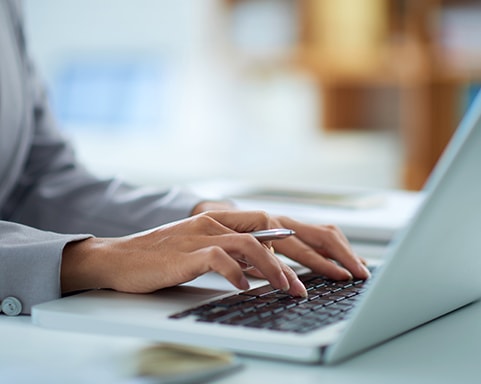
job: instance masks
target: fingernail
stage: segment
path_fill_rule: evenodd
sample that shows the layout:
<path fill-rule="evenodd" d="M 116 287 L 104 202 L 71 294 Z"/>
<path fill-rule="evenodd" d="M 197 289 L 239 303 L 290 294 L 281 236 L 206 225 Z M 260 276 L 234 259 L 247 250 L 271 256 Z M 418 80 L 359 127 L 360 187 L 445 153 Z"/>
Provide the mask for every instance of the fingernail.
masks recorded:
<path fill-rule="evenodd" d="M 250 288 L 250 285 L 246 277 L 244 276 L 242 276 L 241 280 L 239 282 L 239 286 L 242 290 L 246 290 Z"/>
<path fill-rule="evenodd" d="M 346 270 L 348 278 L 347 276 L 347 280 L 353 280 L 354 278 L 352 274 L 348 271 Z"/>
<path fill-rule="evenodd" d="M 285 273 L 281 273 L 280 278 L 279 276 L 280 284 L 280 289 L 287 292 L 288 291 L 290 290 L 290 286 L 289 282 L 287 278 L 284 274 Z"/>
<path fill-rule="evenodd" d="M 303 283 L 298 279 L 297 279 L 293 281 L 291 285 L 291 290 L 293 295 L 298 296 L 305 298 L 308 296 L 307 291 Z"/>
<path fill-rule="evenodd" d="M 370 271 L 369 271 L 365 265 L 361 264 L 359 264 L 358 267 L 360 273 L 366 276 L 366 278 L 369 278 L 371 275 Z"/>

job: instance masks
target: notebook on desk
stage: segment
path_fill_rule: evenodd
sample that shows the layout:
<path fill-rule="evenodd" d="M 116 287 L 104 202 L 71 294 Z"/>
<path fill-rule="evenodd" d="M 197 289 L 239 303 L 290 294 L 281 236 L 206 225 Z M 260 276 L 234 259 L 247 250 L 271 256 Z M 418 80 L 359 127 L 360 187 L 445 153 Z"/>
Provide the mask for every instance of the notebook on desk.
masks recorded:
<path fill-rule="evenodd" d="M 32 319 L 35 324 L 52 328 L 136 336 L 162 341 L 176 342 L 223 348 L 247 354 L 307 362 L 335 363 L 466 305 L 481 297 L 481 243 L 478 238 L 481 225 L 481 180 L 478 169 L 481 162 L 481 96 L 478 96 L 437 165 L 427 185 L 425 199 L 408 225 L 390 244 L 383 264 L 367 282 L 359 281 L 333 282 L 311 274 L 302 275 L 302 279 L 309 285 L 309 296 L 307 300 L 291 298 L 269 287 L 259 287 L 247 292 L 232 292 L 218 276 L 204 276 L 189 284 L 147 295 L 124 294 L 111 291 L 93 291 L 38 305 L 33 308 Z M 250 308 L 253 301 L 265 313 L 255 312 Z"/>

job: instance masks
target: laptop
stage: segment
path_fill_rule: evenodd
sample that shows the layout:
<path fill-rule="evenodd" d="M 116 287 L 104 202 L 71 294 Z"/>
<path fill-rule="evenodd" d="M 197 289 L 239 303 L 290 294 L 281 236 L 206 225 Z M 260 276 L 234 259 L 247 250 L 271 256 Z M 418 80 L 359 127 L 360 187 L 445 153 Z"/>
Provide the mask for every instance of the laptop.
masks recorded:
<path fill-rule="evenodd" d="M 481 226 L 481 178 L 478 173 L 481 162 L 481 93 L 470 108 L 425 186 L 426 197 L 410 222 L 389 245 L 381 265 L 368 281 L 333 282 L 311 274 L 299 272 L 310 289 L 307 301 L 285 296 L 259 281 L 252 292 L 236 292 L 221 278 L 215 274 L 205 275 L 190 283 L 149 294 L 128 294 L 105 290 L 94 290 L 34 306 L 32 313 L 32 323 L 45 327 L 86 332 L 134 336 L 155 340 L 227 349 L 245 354 L 303 362 L 336 363 L 435 319 L 481 298 L 481 242 L 478 237 Z M 261 316 L 248 308 L 249 301 L 261 308 L 264 299 L 268 310 Z M 285 302 L 288 311 L 274 309 L 274 302 Z M 286 322 L 277 322 L 285 313 L 289 314 Z M 306 322 L 295 320 L 303 317 L 302 312 L 308 315 Z M 296 323 L 309 324 L 303 328 L 294 328 Z M 346 292 L 346 298 L 341 298 L 340 292 Z"/>

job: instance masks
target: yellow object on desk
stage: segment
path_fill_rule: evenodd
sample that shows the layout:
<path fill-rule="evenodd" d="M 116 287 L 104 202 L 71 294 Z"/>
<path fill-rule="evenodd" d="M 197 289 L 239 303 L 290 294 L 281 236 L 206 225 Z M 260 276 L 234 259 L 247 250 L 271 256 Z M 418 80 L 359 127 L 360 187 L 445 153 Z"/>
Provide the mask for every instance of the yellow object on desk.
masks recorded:
<path fill-rule="evenodd" d="M 140 350 L 136 356 L 136 374 L 139 376 L 146 376 L 154 378 L 156 383 L 186 383 L 199 382 L 235 371 L 242 367 L 234 354 L 224 351 L 196 347 L 177 344 L 165 343 L 160 343 Z"/>

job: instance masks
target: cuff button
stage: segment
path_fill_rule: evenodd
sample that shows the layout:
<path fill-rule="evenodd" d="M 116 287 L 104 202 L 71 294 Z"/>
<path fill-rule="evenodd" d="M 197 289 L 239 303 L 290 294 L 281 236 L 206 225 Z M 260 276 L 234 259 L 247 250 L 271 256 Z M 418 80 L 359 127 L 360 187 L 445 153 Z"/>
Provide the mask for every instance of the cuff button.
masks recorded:
<path fill-rule="evenodd" d="M 22 305 L 20 301 L 16 297 L 10 296 L 4 299 L 1 304 L 1 310 L 5 315 L 10 316 L 15 316 L 21 313 L 22 309 Z"/>

